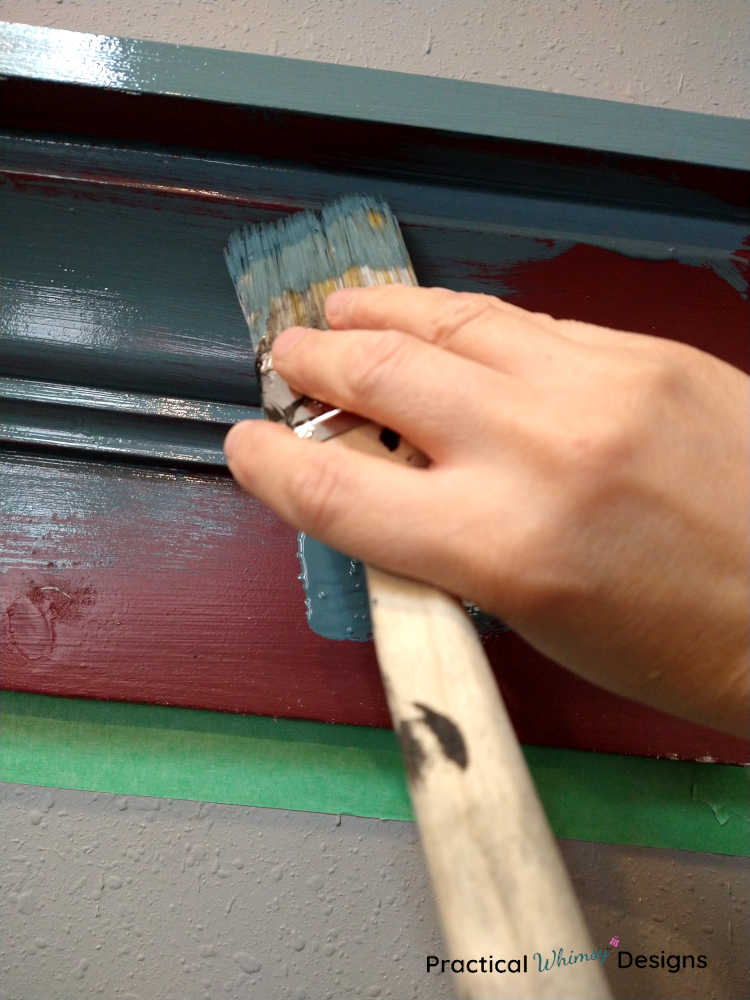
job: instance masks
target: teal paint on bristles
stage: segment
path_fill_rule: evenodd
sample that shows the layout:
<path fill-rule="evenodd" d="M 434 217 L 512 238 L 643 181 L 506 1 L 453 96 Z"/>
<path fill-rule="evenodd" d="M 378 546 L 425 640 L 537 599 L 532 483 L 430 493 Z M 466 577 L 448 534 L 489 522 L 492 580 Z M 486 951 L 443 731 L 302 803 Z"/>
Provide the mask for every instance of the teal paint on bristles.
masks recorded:
<path fill-rule="evenodd" d="M 324 440 L 352 425 L 352 418 L 307 397 L 297 397 L 272 368 L 271 349 L 276 336 L 291 325 L 326 329 L 325 300 L 332 291 L 346 287 L 394 284 L 418 284 L 395 216 L 383 199 L 355 194 L 325 205 L 320 212 L 304 211 L 269 224 L 243 227 L 231 235 L 225 249 L 225 260 L 250 332 L 265 413 L 269 419 L 286 423 L 300 435 Z"/>
<path fill-rule="evenodd" d="M 226 262 L 250 331 L 266 414 L 271 419 L 283 421 L 303 436 L 324 440 L 361 422 L 360 418 L 303 397 L 295 398 L 284 381 L 271 368 L 271 346 L 276 335 L 291 325 L 326 328 L 324 309 L 326 296 L 336 288 L 391 284 L 418 284 L 395 216 L 383 200 L 369 196 L 347 196 L 325 206 L 320 212 L 304 211 L 269 224 L 245 227 L 232 234 L 225 250 Z M 298 554 L 306 597 L 306 617 L 312 630 L 326 638 L 364 641 L 371 635 L 363 568 L 359 563 L 300 533 Z M 472 606 L 466 607 L 480 632 L 503 631 L 506 626 Z"/>
<path fill-rule="evenodd" d="M 323 440 L 356 426 L 363 419 L 293 393 L 271 366 L 271 348 L 276 335 L 291 325 L 327 328 L 324 311 L 325 299 L 335 289 L 354 286 L 393 284 L 418 284 L 395 216 L 383 200 L 369 196 L 348 196 L 324 206 L 320 212 L 304 211 L 265 225 L 247 226 L 231 234 L 224 255 L 247 324 L 255 354 L 265 413 L 270 419 L 285 422 L 301 436 Z M 312 630 L 326 638 L 365 641 L 372 635 L 363 566 L 302 533 L 299 537 L 300 576 L 306 593 L 306 616 Z"/>
<path fill-rule="evenodd" d="M 418 284 L 396 218 L 384 200 L 375 197 L 355 195 L 344 197 L 323 207 L 320 212 L 304 211 L 265 225 L 244 227 L 231 235 L 225 250 L 226 263 L 249 328 L 254 349 L 263 353 L 269 350 L 276 334 L 294 324 L 326 329 L 324 306 L 326 296 L 337 288 L 398 283 L 413 285 Z"/>

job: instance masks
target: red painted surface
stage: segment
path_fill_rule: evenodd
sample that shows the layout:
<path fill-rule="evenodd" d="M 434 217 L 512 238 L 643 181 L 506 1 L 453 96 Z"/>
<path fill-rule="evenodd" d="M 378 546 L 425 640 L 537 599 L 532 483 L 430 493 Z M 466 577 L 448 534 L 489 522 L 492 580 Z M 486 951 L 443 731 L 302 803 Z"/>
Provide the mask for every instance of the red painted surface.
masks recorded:
<path fill-rule="evenodd" d="M 523 307 L 548 313 L 559 318 L 570 318 L 621 329 L 679 340 L 713 354 L 746 371 L 750 368 L 750 303 L 738 290 L 709 266 L 690 266 L 674 260 L 647 261 L 589 245 L 578 245 L 551 260 L 522 263 L 497 275 L 516 290 L 509 300 Z M 747 251 L 739 248 L 733 255 L 737 279 L 743 278 L 746 288 L 750 269 Z"/>
<path fill-rule="evenodd" d="M 174 476 L 160 482 L 129 466 L 111 467 L 104 473 L 95 463 L 48 460 L 42 478 L 35 472 L 33 456 L 19 456 L 8 470 L 26 479 L 32 496 L 55 480 L 49 495 L 60 512 L 29 525 L 21 514 L 6 525 L 6 543 L 14 553 L 13 566 L 0 576 L 0 603 L 2 607 L 3 687 L 51 694 L 150 702 L 368 725 L 388 725 L 389 719 L 371 645 L 322 640 L 307 628 L 297 563 L 295 534 L 222 476 Z M 546 660 L 513 634 L 488 635 L 485 643 L 521 740 L 529 743 L 658 756 L 709 757 L 733 763 L 749 759 L 744 743 L 652 711 L 598 689 Z M 92 494 L 99 498 L 97 515 L 90 511 Z"/>
<path fill-rule="evenodd" d="M 31 453 L 4 457 L 4 483 L 23 482 L 27 493 L 4 525 L 5 572 L 0 575 L 2 682 L 5 688 L 66 695 L 130 700 L 379 725 L 388 724 L 385 703 L 370 644 L 327 642 L 308 629 L 296 555 L 296 535 L 256 502 L 239 491 L 228 477 L 108 465 L 62 457 L 40 460 Z"/>

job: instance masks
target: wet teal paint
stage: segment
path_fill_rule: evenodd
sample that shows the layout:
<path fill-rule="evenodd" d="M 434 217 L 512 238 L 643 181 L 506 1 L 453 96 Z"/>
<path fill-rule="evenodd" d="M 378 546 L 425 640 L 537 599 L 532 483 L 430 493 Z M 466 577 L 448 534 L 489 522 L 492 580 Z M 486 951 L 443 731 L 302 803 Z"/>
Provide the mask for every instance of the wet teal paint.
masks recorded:
<path fill-rule="evenodd" d="M 130 355 L 160 362 L 139 373 L 139 387 L 150 371 L 168 374 L 153 391 L 198 394 L 186 375 L 197 352 L 201 353 L 201 384 L 210 398 L 246 403 L 249 352 L 245 327 L 235 303 L 219 250 L 236 224 L 278 218 L 280 203 L 292 208 L 315 207 L 335 196 L 358 193 L 363 183 L 358 174 L 185 156 L 162 156 L 149 151 L 32 140 L 1 136 L 3 170 L 9 171 L 2 207 L 17 228 L 11 245 L 26 250 L 3 261 L 14 339 L 43 341 L 38 347 L 59 363 L 59 337 L 46 320 L 50 312 L 66 314 L 68 354 L 97 365 L 108 384 L 122 384 L 122 356 L 113 364 L 112 354 L 126 342 Z M 470 291 L 487 291 L 487 275 L 515 263 L 558 255 L 580 242 L 641 259 L 676 260 L 691 266 L 708 266 L 739 291 L 743 287 L 735 255 L 748 234 L 746 220 L 711 215 L 711 199 L 696 198 L 696 213 L 640 207 L 637 197 L 630 206 L 488 189 L 478 191 L 437 184 L 417 185 L 385 177 L 369 180 L 370 191 L 385 198 L 398 216 L 420 281 Z M 89 184 L 80 177 L 94 171 L 107 183 Z M 71 179 L 50 180 L 47 174 L 72 174 Z M 64 260 L 54 248 L 65 245 Z M 167 192 L 181 191 L 179 200 Z"/>
<path fill-rule="evenodd" d="M 377 121 L 492 137 L 548 143 L 744 169 L 747 162 L 748 126 L 744 120 L 536 91 L 245 53 L 219 51 L 0 22 L 0 74 L 149 94 L 180 95 L 206 101 L 266 107 L 357 120 Z"/>
<path fill-rule="evenodd" d="M 114 390 L 242 404 L 257 402 L 246 328 L 235 302 L 220 254 L 228 223 L 185 211 L 192 199 L 180 202 L 131 192 L 130 199 L 108 184 L 5 180 L 0 174 L 0 218 L 9 222 L 0 235 L 0 299 L 2 306 L 3 374 Z M 0 164 L 7 162 L 9 147 L 0 141 Z"/>
<path fill-rule="evenodd" d="M 312 631 L 325 638 L 339 640 L 368 641 L 372 636 L 372 631 L 364 565 L 301 532 L 298 536 L 298 557 L 301 571 L 299 578 L 303 583 L 307 621 Z M 477 605 L 466 602 L 464 607 L 480 635 L 494 635 L 508 630 L 507 626 L 499 619 L 481 610 Z"/>
<path fill-rule="evenodd" d="M 300 578 L 304 589 L 307 620 L 310 627 L 315 633 L 325 638 L 340 640 L 366 641 L 371 638 L 372 632 L 364 568 L 361 563 L 346 556 L 302 532 L 298 536 L 298 557 L 300 565 Z"/>

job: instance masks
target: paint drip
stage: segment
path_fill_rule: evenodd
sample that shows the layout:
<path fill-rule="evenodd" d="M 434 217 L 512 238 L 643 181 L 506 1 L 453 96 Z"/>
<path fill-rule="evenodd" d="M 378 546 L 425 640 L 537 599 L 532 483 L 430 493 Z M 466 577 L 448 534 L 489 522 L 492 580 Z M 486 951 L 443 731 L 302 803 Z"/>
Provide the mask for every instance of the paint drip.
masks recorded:
<path fill-rule="evenodd" d="M 307 621 L 313 632 L 325 638 L 363 642 L 372 638 L 372 631 L 364 565 L 300 531 L 298 538 L 298 555 L 301 571 L 299 578 L 304 586 Z M 507 626 L 497 618 L 484 612 L 475 604 L 464 602 L 465 607 L 478 632 L 483 636 L 507 631 Z"/>
<path fill-rule="evenodd" d="M 365 573 L 363 565 L 300 531 L 298 538 L 298 557 L 301 569 L 300 578 L 304 586 L 307 621 L 313 632 L 325 638 L 341 640 L 368 641 L 372 633 Z"/>

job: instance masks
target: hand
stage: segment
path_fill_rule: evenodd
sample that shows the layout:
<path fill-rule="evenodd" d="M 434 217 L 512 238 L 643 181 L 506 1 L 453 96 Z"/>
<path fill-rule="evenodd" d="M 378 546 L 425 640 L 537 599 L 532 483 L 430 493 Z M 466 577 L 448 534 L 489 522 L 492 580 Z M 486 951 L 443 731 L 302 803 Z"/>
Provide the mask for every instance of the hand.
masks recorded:
<path fill-rule="evenodd" d="M 532 313 L 488 296 L 395 286 L 337 292 L 327 300 L 329 331 L 285 330 L 273 348 L 274 367 L 299 390 L 398 430 L 432 459 L 427 469 L 408 468 L 334 446 L 299 440 L 286 428 L 258 421 L 243 422 L 231 430 L 224 444 L 230 468 L 238 482 L 294 525 L 350 555 L 400 574 L 432 582 L 497 614 L 544 654 L 595 683 L 653 706 L 741 735 L 748 735 L 750 572 L 750 380 L 742 372 L 700 351 L 672 341 Z"/>

